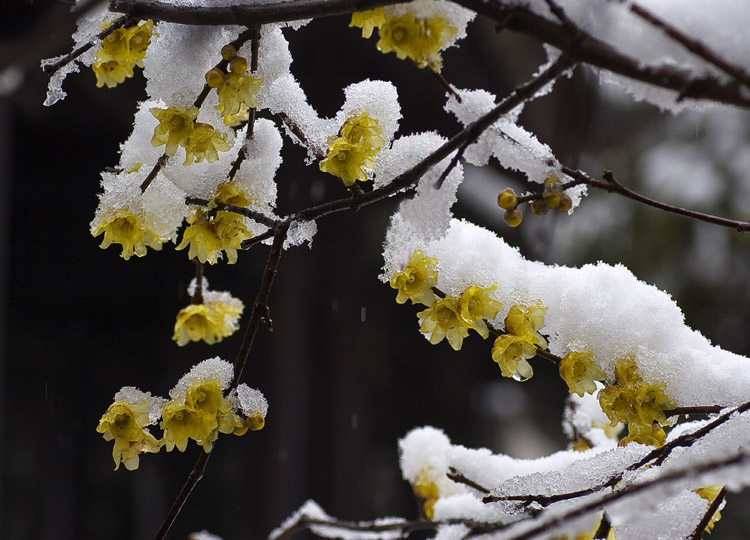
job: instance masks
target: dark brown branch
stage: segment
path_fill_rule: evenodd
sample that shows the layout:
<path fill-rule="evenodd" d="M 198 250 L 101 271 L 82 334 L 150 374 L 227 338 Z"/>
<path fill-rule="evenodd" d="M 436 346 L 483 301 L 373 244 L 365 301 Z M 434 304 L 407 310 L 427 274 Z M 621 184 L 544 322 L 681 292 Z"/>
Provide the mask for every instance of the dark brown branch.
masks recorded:
<path fill-rule="evenodd" d="M 666 65 L 655 67 L 643 66 L 638 59 L 627 55 L 610 45 L 587 34 L 576 37 L 565 24 L 552 21 L 519 3 L 506 3 L 499 0 L 454 0 L 459 4 L 494 21 L 503 28 L 528 35 L 570 53 L 574 59 L 645 83 L 677 92 L 681 98 L 690 98 L 698 100 L 708 100 L 750 108 L 750 97 L 743 90 L 708 76 L 696 79 L 688 70 Z"/>
<path fill-rule="evenodd" d="M 454 467 L 450 467 L 449 472 L 445 474 L 449 479 L 457 483 L 463 484 L 468 486 L 480 492 L 485 494 L 489 494 L 490 490 L 483 486 L 468 478 L 461 473 L 456 469 Z"/>
<path fill-rule="evenodd" d="M 196 284 L 195 288 L 194 293 L 191 300 L 192 304 L 204 304 L 203 289 L 203 278 L 204 264 L 200 262 L 201 261 L 194 257 L 193 261 L 195 265 L 195 276 Z"/>
<path fill-rule="evenodd" d="M 714 405 L 712 406 L 679 407 L 674 409 L 664 410 L 667 417 L 682 415 L 701 414 L 715 414 L 721 412 L 725 407 L 718 405 Z"/>
<path fill-rule="evenodd" d="M 275 2 L 266 4 L 240 5 L 221 7 L 175 6 L 169 3 L 156 0 L 111 0 L 109 10 L 126 13 L 131 16 L 189 25 L 250 25 L 283 22 L 348 14 L 357 11 L 367 10 L 400 2 L 392 0 L 295 0 L 291 2 Z"/>
<path fill-rule="evenodd" d="M 170 157 L 165 154 L 163 154 L 158 160 L 140 186 L 140 191 L 143 193 L 149 186 L 151 182 L 155 179 L 159 172 L 166 164 Z"/>
<path fill-rule="evenodd" d="M 448 94 L 456 99 L 458 103 L 462 103 L 462 99 L 456 91 L 445 78 L 441 73 L 431 70 L 434 76 L 438 82 L 441 86 Z"/>
<path fill-rule="evenodd" d="M 139 19 L 122 16 L 114 21 L 97 35 L 95 41 L 91 41 L 83 45 L 72 51 L 54 63 L 45 64 L 42 69 L 44 73 L 50 76 L 59 70 L 63 66 L 71 62 L 100 42 L 116 30 L 134 25 L 139 22 Z M 89 2 L 88 7 L 92 7 L 99 1 Z M 79 13 L 82 15 L 85 11 Z"/>
<path fill-rule="evenodd" d="M 750 88 L 750 75 L 740 67 L 729 63 L 701 42 L 689 36 L 668 23 L 643 7 L 633 2 L 628 4 L 628 9 L 636 15 L 653 26 L 659 29 L 694 54 L 712 64 L 741 83 Z M 613 0 L 619 3 L 625 3 L 624 0 Z"/>
<path fill-rule="evenodd" d="M 309 149 L 318 160 L 322 160 L 326 158 L 326 151 L 314 146 L 300 126 L 293 121 L 289 116 L 282 112 L 277 115 L 287 127 L 298 139 L 305 147 Z"/>
<path fill-rule="evenodd" d="M 605 190 L 611 193 L 616 193 L 643 204 L 668 212 L 713 224 L 731 228 L 743 233 L 750 231 L 750 222 L 733 220 L 671 205 L 650 198 L 640 194 L 628 188 L 619 182 L 611 171 L 605 171 L 603 176 L 604 181 L 594 179 L 582 171 L 563 166 L 560 170 L 575 180 L 573 182 L 562 185 L 564 189 L 580 184 L 585 184 L 592 187 Z"/>
<path fill-rule="evenodd" d="M 237 387 L 243 370 L 252 348 L 255 335 L 262 322 L 268 319 L 268 300 L 281 255 L 284 241 L 288 231 L 288 225 L 281 225 L 275 229 L 273 243 L 269 251 L 268 257 L 257 295 L 253 303 L 252 312 L 243 339 L 241 346 L 234 363 L 233 377 L 228 389 L 230 391 Z"/>
<path fill-rule="evenodd" d="M 220 210 L 240 214 L 269 227 L 275 227 L 280 226 L 282 222 L 273 219 L 261 213 L 249 208 L 241 207 L 236 206 L 219 202 L 215 202 L 216 208 Z M 209 207 L 210 201 L 205 199 L 191 197 L 187 197 L 185 203 L 198 206 Z"/>
<path fill-rule="evenodd" d="M 741 452 L 735 455 L 707 461 L 700 465 L 692 465 L 688 468 L 675 470 L 652 478 L 643 482 L 631 484 L 621 489 L 618 489 L 579 506 L 566 513 L 554 517 L 548 520 L 541 519 L 541 523 L 535 527 L 526 530 L 520 534 L 506 536 L 507 540 L 526 540 L 560 525 L 592 512 L 600 510 L 608 503 L 626 498 L 656 486 L 662 486 L 685 479 L 697 477 L 705 473 L 742 463 L 748 459 L 748 454 Z"/>
<path fill-rule="evenodd" d="M 165 538 L 171 527 L 194 488 L 202 478 L 209 458 L 211 454 L 205 452 L 201 449 L 200 455 L 181 490 L 164 519 L 159 529 L 154 537 L 154 540 L 161 540 Z"/>
<path fill-rule="evenodd" d="M 387 198 L 404 190 L 413 189 L 421 177 L 467 142 L 474 141 L 503 115 L 508 113 L 521 103 L 531 99 L 537 91 L 570 67 L 570 59 L 563 55 L 543 72 L 519 87 L 492 110 L 464 128 L 424 159 L 386 185 L 368 192 L 354 196 L 336 200 L 302 210 L 286 218 L 283 223 L 287 226 L 295 221 L 311 221 L 330 214 L 347 210 L 355 210 Z M 253 239 L 242 244 L 244 250 L 255 243 Z"/>
<path fill-rule="evenodd" d="M 727 491 L 725 487 L 722 488 L 713 501 L 709 504 L 706 512 L 701 520 L 697 525 L 693 533 L 690 538 L 690 540 L 702 540 L 704 532 L 716 512 L 718 511 L 726 496 Z"/>

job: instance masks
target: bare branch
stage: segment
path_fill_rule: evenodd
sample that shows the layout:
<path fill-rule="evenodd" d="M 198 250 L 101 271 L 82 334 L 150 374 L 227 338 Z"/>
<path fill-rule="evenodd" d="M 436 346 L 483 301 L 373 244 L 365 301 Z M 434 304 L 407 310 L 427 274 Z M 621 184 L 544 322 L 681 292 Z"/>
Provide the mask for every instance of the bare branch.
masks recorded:
<path fill-rule="evenodd" d="M 153 540 L 163 540 L 166 536 L 188 498 L 197 484 L 202 478 L 209 458 L 211 454 L 206 452 L 201 449 L 199 457 L 189 475 L 181 490 L 170 508 Z"/>

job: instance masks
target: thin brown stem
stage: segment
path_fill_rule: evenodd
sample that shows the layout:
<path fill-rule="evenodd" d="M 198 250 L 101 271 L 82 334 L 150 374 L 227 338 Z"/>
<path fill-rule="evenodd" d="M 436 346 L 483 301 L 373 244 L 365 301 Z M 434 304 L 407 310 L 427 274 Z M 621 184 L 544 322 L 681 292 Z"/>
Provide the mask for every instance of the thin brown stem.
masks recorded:
<path fill-rule="evenodd" d="M 277 115 L 287 127 L 304 146 L 309 149 L 318 160 L 322 160 L 326 158 L 326 152 L 318 147 L 314 146 L 307 136 L 302 128 L 292 120 L 289 116 L 282 112 Z"/>
<path fill-rule="evenodd" d="M 693 533 L 690 537 L 690 540 L 702 540 L 705 530 L 711 521 L 715 513 L 716 513 L 726 497 L 727 491 L 725 487 L 722 488 L 713 501 L 709 504 L 706 512 L 700 522 L 697 524 Z"/>
<path fill-rule="evenodd" d="M 275 229 L 274 234 L 274 240 L 269 252 L 266 264 L 257 295 L 253 303 L 252 312 L 243 339 L 240 349 L 235 359 L 233 377 L 228 390 L 236 388 L 239 383 L 242 372 L 250 354 L 258 328 L 263 321 L 268 319 L 268 302 L 274 277 L 275 276 L 288 230 L 288 226 L 282 226 Z"/>
<path fill-rule="evenodd" d="M 160 540 L 164 539 L 175 521 L 185 503 L 195 487 L 202 478 L 209 458 L 211 454 L 204 452 L 201 448 L 200 455 L 181 490 L 170 508 L 153 540 Z"/>
<path fill-rule="evenodd" d="M 203 282 L 204 264 L 200 262 L 201 261 L 194 257 L 193 261 L 195 265 L 195 276 L 196 284 L 192 298 L 190 303 L 198 305 L 204 303 L 203 290 Z"/>
<path fill-rule="evenodd" d="M 739 66 L 729 63 L 716 53 L 700 41 L 686 34 L 659 17 L 652 12 L 634 2 L 628 3 L 628 9 L 637 16 L 660 30 L 694 54 L 718 68 L 725 73 L 750 88 L 750 74 Z M 621 3 L 625 3 L 624 0 L 612 0 Z"/>
<path fill-rule="evenodd" d="M 278 227 L 282 222 L 273 219 L 261 213 L 249 208 L 241 207 L 236 206 L 219 202 L 215 202 L 215 208 L 224 211 L 236 213 L 242 215 L 269 227 Z M 209 207 L 210 200 L 192 197 L 186 198 L 186 203 L 198 206 Z"/>
<path fill-rule="evenodd" d="M 462 99 L 456 91 L 442 74 L 436 71 L 431 70 L 434 76 L 438 82 L 448 94 L 456 99 L 458 103 L 462 103 Z"/>
<path fill-rule="evenodd" d="M 463 484 L 468 486 L 480 492 L 485 494 L 489 494 L 490 490 L 465 476 L 456 469 L 450 466 L 449 472 L 445 474 L 449 479 L 457 483 Z"/>

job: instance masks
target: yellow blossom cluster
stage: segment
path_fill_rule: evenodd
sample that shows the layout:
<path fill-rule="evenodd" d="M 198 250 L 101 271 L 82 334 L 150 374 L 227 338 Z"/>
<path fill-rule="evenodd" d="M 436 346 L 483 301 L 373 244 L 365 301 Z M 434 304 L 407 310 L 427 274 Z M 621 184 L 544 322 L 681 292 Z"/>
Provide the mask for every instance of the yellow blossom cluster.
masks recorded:
<path fill-rule="evenodd" d="M 665 383 L 653 384 L 646 383 L 639 374 L 637 363 L 631 355 L 617 361 L 615 367 L 615 383 L 600 390 L 598 397 L 601 408 L 610 420 L 612 425 L 622 422 L 628 425 L 628 436 L 620 441 L 620 446 L 633 442 L 655 446 L 662 446 L 666 436 L 661 426 L 668 422 L 664 411 L 674 409 L 677 405 L 665 392 Z"/>
<path fill-rule="evenodd" d="M 419 68 L 429 67 L 433 72 L 439 72 L 442 67 L 442 59 L 439 51 L 446 46 L 446 42 L 457 34 L 457 28 L 450 25 L 448 21 L 439 16 L 424 18 L 417 17 L 413 12 L 408 12 L 400 16 L 392 15 L 381 8 L 353 13 L 350 26 L 362 28 L 362 35 L 365 39 L 370 37 L 374 28 L 378 28 L 379 40 L 376 46 L 383 53 L 395 52 L 399 59 L 409 58 L 416 63 Z"/>
<path fill-rule="evenodd" d="M 135 65 L 143 69 L 143 61 L 152 36 L 154 24 L 151 19 L 126 28 L 120 28 L 112 32 L 102 40 L 100 47 L 96 53 L 96 59 L 92 65 L 92 69 L 97 79 L 97 87 L 106 86 L 111 89 L 126 79 L 133 77 Z"/>
<path fill-rule="evenodd" d="M 341 128 L 338 136 L 329 137 L 326 158 L 319 162 L 320 170 L 341 178 L 346 186 L 351 186 L 356 181 L 367 182 L 368 178 L 364 168 L 373 168 L 375 155 L 385 146 L 385 140 L 380 136 L 384 131 L 379 125 L 378 120 L 370 117 L 368 112 L 364 110 L 362 114 L 347 119 Z"/>
<path fill-rule="evenodd" d="M 223 250 L 226 254 L 229 265 L 237 261 L 237 252 L 243 241 L 252 238 L 252 233 L 247 229 L 243 216 L 235 213 L 221 210 L 214 210 L 206 211 L 199 209 L 191 216 L 187 218 L 188 225 L 183 234 L 182 241 L 174 249 L 181 250 L 190 245 L 188 255 L 190 259 L 196 258 L 202 263 L 208 262 L 215 265 Z M 215 207 L 217 202 L 242 207 L 250 206 L 251 201 L 245 193 L 233 182 L 225 182 L 219 186 L 216 194 L 209 205 Z"/>
<path fill-rule="evenodd" d="M 147 246 L 156 250 L 160 250 L 165 239 L 158 236 L 152 228 L 148 227 L 140 217 L 128 209 L 119 209 L 105 215 L 96 226 L 92 228 L 92 236 L 96 237 L 105 234 L 99 248 L 105 249 L 112 244 L 118 244 L 122 245 L 121 257 L 127 260 L 134 254 L 139 257 L 146 256 Z"/>
<path fill-rule="evenodd" d="M 179 146 L 183 147 L 186 152 L 186 158 L 183 164 L 187 166 L 195 162 L 201 162 L 205 159 L 209 162 L 218 161 L 218 151 L 228 151 L 231 147 L 226 141 L 226 135 L 215 130 L 211 125 L 195 121 L 199 112 L 197 107 L 186 108 L 178 106 L 174 106 L 164 109 L 157 108 L 151 109 L 151 113 L 159 122 L 154 131 L 151 141 L 152 146 L 158 146 L 165 145 L 165 154 L 170 157 L 175 155 Z"/>
<path fill-rule="evenodd" d="M 517 305 L 513 305 L 505 319 L 505 326 L 507 333 L 500 336 L 495 340 L 492 350 L 492 359 L 500 366 L 502 376 L 522 381 L 527 380 L 533 376 L 533 370 L 528 361 L 536 355 L 538 349 L 544 350 L 547 346 L 546 340 L 538 331 L 544 327 L 544 317 L 548 309 L 542 306 L 541 299 L 535 305 L 525 309 Z"/>
<path fill-rule="evenodd" d="M 262 77 L 253 77 L 247 73 L 247 62 L 245 58 L 238 56 L 235 47 L 230 44 L 222 48 L 222 58 L 228 62 L 228 70 L 225 71 L 217 67 L 208 71 L 205 76 L 206 82 L 210 88 L 215 88 L 218 96 L 218 104 L 215 108 L 223 115 L 225 125 L 232 126 L 238 126 L 249 119 L 249 108 L 256 108 L 258 104 L 254 97 L 258 92 L 263 81 Z"/>
<path fill-rule="evenodd" d="M 573 351 L 567 354 L 559 363 L 559 372 L 562 379 L 566 382 L 570 393 L 575 393 L 582 397 L 586 393 L 593 394 L 597 389 L 595 381 L 603 381 L 606 377 L 606 373 L 599 368 L 597 364 L 593 361 L 593 351 L 587 351 L 582 353 Z"/>
<path fill-rule="evenodd" d="M 169 452 L 175 448 L 184 452 L 189 441 L 193 440 L 207 452 L 211 451 L 219 433 L 241 435 L 250 430 L 258 430 L 264 427 L 267 403 L 260 392 L 249 388 L 243 384 L 226 396 L 233 367 L 227 362 L 216 358 L 199 363 L 170 393 L 172 400 L 155 397 L 131 387 L 123 388 L 101 418 L 96 429 L 106 441 L 114 441 L 113 458 L 117 469 L 122 462 L 129 471 L 138 468 L 140 453 L 158 453 L 163 446 Z M 157 422 L 162 430 L 162 436 L 159 440 L 149 432 L 149 427 Z M 195 375 L 202 367 L 204 372 L 201 376 Z"/>
<path fill-rule="evenodd" d="M 210 452 L 219 433 L 241 435 L 247 431 L 247 427 L 241 418 L 236 414 L 232 412 L 232 403 L 224 397 L 219 382 L 210 380 L 192 386 L 187 389 L 183 400 L 173 400 L 164 405 L 160 426 L 164 433 L 163 443 L 168 451 L 172 451 L 176 446 L 179 451 L 184 452 L 190 439 L 194 440 L 198 445 L 203 447 L 206 453 Z"/>
<path fill-rule="evenodd" d="M 201 340 L 210 345 L 221 341 L 226 337 L 231 336 L 239 327 L 238 322 L 244 308 L 242 301 L 231 296 L 227 293 L 218 293 L 210 291 L 203 293 L 204 303 L 191 304 L 179 311 L 175 322 L 173 338 L 179 346 L 183 346 L 192 341 L 196 342 Z"/>
<path fill-rule="evenodd" d="M 396 301 L 403 304 L 408 300 L 428 306 L 428 308 L 418 313 L 422 333 L 428 336 L 430 343 L 436 344 L 447 338 L 448 342 L 454 350 L 460 350 L 464 339 L 472 328 L 486 340 L 490 332 L 484 319 L 493 320 L 503 305 L 488 296 L 497 289 L 497 284 L 484 288 L 477 286 L 470 286 L 458 296 L 448 296 L 436 298 L 438 272 L 436 268 L 438 263 L 437 259 L 425 257 L 421 250 L 416 250 L 403 270 L 395 274 L 390 281 L 391 287 L 398 290 Z"/>
<path fill-rule="evenodd" d="M 421 469 L 417 474 L 412 487 L 415 496 L 422 506 L 422 512 L 426 518 L 432 520 L 434 516 L 434 507 L 440 496 L 440 491 L 438 486 L 434 479 L 435 474 L 430 467 Z"/>

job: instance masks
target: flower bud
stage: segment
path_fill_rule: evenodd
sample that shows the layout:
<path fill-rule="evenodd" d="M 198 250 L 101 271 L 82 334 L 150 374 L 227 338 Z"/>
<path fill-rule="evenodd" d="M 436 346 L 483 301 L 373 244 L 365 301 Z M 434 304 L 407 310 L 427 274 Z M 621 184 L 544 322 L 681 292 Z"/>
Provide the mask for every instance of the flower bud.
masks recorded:
<path fill-rule="evenodd" d="M 498 206 L 503 209 L 508 210 L 515 208 L 517 205 L 517 196 L 512 188 L 507 188 L 499 193 L 497 200 Z"/>
<path fill-rule="evenodd" d="M 517 208 L 513 208 L 505 212 L 503 217 L 507 225 L 511 227 L 515 227 L 519 226 L 522 221 L 522 214 L 521 210 Z"/>
<path fill-rule="evenodd" d="M 206 83 L 209 87 L 213 88 L 217 88 L 221 87 L 224 81 L 225 75 L 223 71 L 217 68 L 213 68 L 206 73 L 205 76 Z"/>
<path fill-rule="evenodd" d="M 233 45 L 229 44 L 224 46 L 221 50 L 221 55 L 223 59 L 229 61 L 233 59 L 237 54 L 236 48 Z"/>
<path fill-rule="evenodd" d="M 560 198 L 560 201 L 557 207 L 557 209 L 561 212 L 567 213 L 572 207 L 572 200 L 568 195 L 563 193 Z"/>
<path fill-rule="evenodd" d="M 247 62 L 245 58 L 239 56 L 235 56 L 230 62 L 229 66 L 232 73 L 241 74 L 247 72 Z"/>
<path fill-rule="evenodd" d="M 534 214 L 539 215 L 544 215 L 548 212 L 548 207 L 544 199 L 534 199 L 531 203 L 531 208 Z"/>

